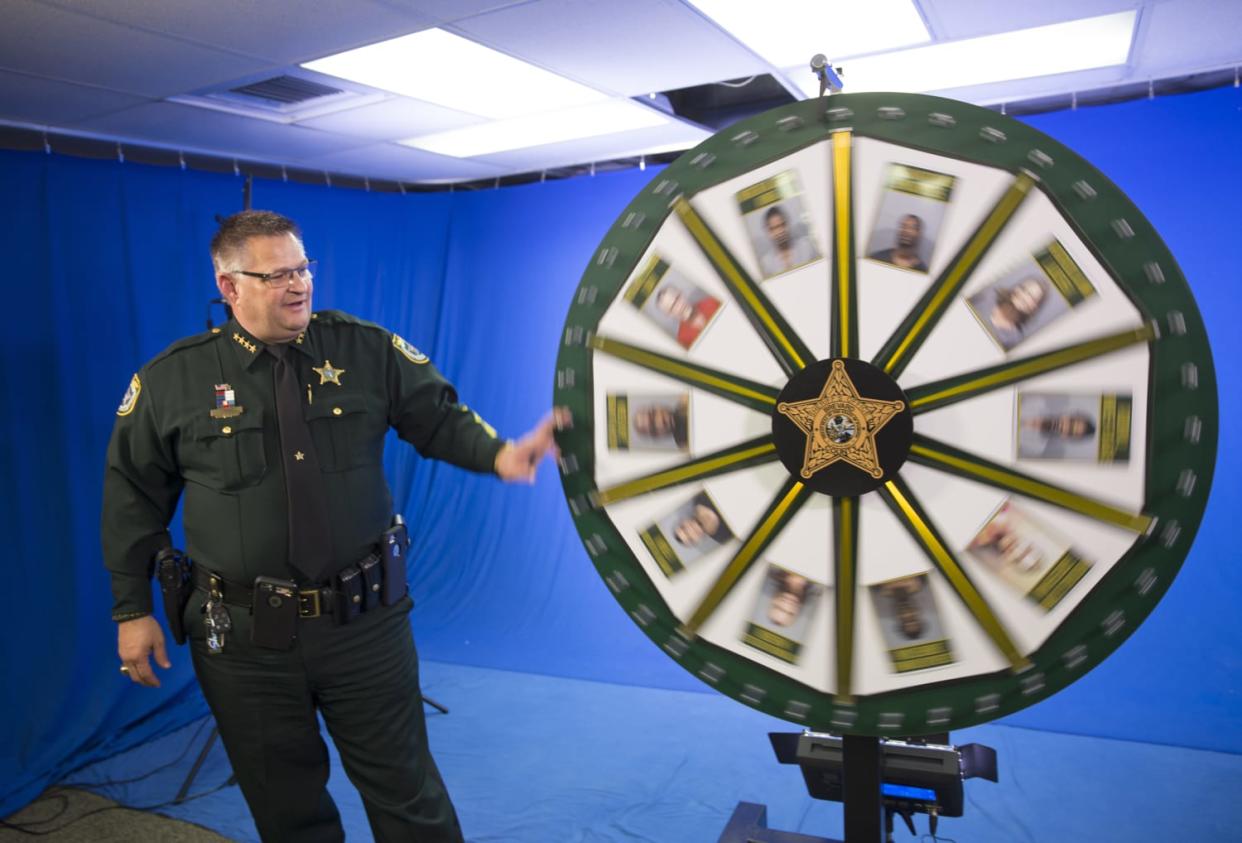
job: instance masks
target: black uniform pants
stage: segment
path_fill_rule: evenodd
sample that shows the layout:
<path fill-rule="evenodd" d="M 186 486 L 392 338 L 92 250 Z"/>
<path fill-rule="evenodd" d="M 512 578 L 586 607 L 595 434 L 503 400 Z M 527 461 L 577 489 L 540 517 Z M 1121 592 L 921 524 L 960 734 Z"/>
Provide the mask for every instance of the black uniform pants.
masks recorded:
<path fill-rule="evenodd" d="M 222 654 L 208 654 L 202 635 L 201 594 L 196 594 L 187 610 L 195 670 L 260 835 L 264 841 L 340 841 L 345 839 L 338 811 L 325 786 L 329 776 L 329 758 L 315 712 L 321 712 L 350 780 L 361 794 L 376 841 L 461 842 L 458 820 L 428 746 L 419 684 L 417 656 L 408 619 L 410 600 L 366 613 L 347 626 L 339 626 L 329 617 L 300 619 L 298 637 L 291 651 L 277 651 L 256 647 L 249 642 L 250 622 L 247 610 L 229 606 L 234 626 Z"/>

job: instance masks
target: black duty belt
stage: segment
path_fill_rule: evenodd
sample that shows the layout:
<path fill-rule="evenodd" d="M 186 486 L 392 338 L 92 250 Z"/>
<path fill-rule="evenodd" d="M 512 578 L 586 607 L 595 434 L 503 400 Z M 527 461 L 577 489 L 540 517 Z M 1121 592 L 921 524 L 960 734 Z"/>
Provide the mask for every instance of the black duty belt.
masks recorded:
<path fill-rule="evenodd" d="M 223 602 L 250 610 L 254 603 L 254 586 L 224 578 L 210 572 L 200 565 L 195 564 L 193 568 L 193 579 L 195 587 L 204 592 L 211 593 L 213 589 L 218 591 Z M 299 616 L 308 618 L 334 614 L 336 606 L 336 590 L 331 586 L 298 589 L 298 602 Z"/>

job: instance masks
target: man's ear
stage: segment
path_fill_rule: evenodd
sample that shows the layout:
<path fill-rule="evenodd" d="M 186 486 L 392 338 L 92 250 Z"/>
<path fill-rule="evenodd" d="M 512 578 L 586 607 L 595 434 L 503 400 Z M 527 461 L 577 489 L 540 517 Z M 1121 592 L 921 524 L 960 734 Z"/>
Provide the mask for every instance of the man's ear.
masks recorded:
<path fill-rule="evenodd" d="M 230 274 L 220 273 L 216 277 L 217 287 L 221 295 L 230 306 L 236 303 L 239 293 L 237 285 L 235 281 Z"/>

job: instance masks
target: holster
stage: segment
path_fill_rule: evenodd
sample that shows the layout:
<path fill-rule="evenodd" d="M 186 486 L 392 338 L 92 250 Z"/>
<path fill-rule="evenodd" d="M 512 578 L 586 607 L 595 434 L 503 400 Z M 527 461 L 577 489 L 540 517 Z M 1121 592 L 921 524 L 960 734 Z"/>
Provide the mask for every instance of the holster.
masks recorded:
<path fill-rule="evenodd" d="M 186 633 L 183 622 L 184 610 L 193 591 L 193 584 L 191 578 L 191 560 L 182 551 L 169 547 L 158 552 L 155 560 L 155 564 L 163 600 L 166 620 L 175 643 L 184 644 L 186 640 Z"/>
<path fill-rule="evenodd" d="M 390 607 L 405 597 L 408 590 L 407 579 L 406 561 L 410 543 L 404 519 L 399 515 L 395 515 L 393 525 L 382 535 L 379 549 L 382 559 L 383 573 L 382 604 Z"/>

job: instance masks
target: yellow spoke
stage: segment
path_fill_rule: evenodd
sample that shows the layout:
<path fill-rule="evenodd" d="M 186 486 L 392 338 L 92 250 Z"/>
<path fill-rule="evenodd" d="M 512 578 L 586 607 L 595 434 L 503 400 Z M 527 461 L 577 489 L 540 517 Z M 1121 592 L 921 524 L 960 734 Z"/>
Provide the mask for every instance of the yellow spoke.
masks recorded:
<path fill-rule="evenodd" d="M 687 635 L 695 635 L 745 573 L 809 497 L 810 491 L 800 483 L 790 480 L 781 489 L 756 527 L 743 543 L 736 554 L 696 608 L 684 626 Z"/>
<path fill-rule="evenodd" d="M 836 690 L 838 699 L 844 702 L 851 699 L 852 691 L 853 640 L 855 623 L 857 574 L 858 499 L 854 497 L 839 497 L 833 499 L 834 524 L 834 573 L 836 636 Z"/>
<path fill-rule="evenodd" d="M 1143 326 L 1052 351 L 915 387 L 906 391 L 912 412 L 917 414 L 946 406 L 1027 379 L 1082 362 L 1140 343 L 1157 339 L 1154 323 Z"/>
<path fill-rule="evenodd" d="M 916 434 L 910 452 L 911 461 L 1054 505 L 1141 534 L 1147 533 L 1153 525 L 1153 516 L 1126 510 L 1104 502 L 1034 478 L 964 451 L 955 449 L 927 437 Z"/>
<path fill-rule="evenodd" d="M 674 210 L 700 248 L 712 264 L 730 292 L 786 374 L 792 375 L 815 360 L 813 355 L 756 284 L 728 251 L 702 218 L 683 197 L 674 202 Z"/>
<path fill-rule="evenodd" d="M 835 357 L 853 357 L 857 355 L 858 340 L 852 202 L 852 132 L 839 130 L 832 135 L 833 206 L 834 228 L 834 280 L 832 309 L 833 353 Z"/>
<path fill-rule="evenodd" d="M 765 434 L 742 444 L 694 459 L 676 467 L 659 471 L 600 490 L 594 496 L 594 502 L 601 507 L 634 497 L 700 479 L 770 462 L 778 458 L 770 435 Z"/>
<path fill-rule="evenodd" d="M 892 378 L 897 378 L 909 363 L 915 353 L 939 321 L 951 301 L 964 284 L 1034 186 L 1035 178 L 1024 170 L 1017 177 L 954 259 L 909 313 L 872 362 Z"/>
<path fill-rule="evenodd" d="M 915 500 L 909 489 L 897 478 L 882 486 L 881 495 L 894 513 L 920 545 L 979 625 L 1009 662 L 1013 670 L 1022 670 L 1030 665 L 1029 660 L 1020 653 L 1007 630 L 976 588 Z"/>
<path fill-rule="evenodd" d="M 591 338 L 590 345 L 603 353 L 711 392 L 762 412 L 770 412 L 775 405 L 778 393 L 776 389 L 713 369 L 688 362 L 607 337 L 596 335 Z"/>

